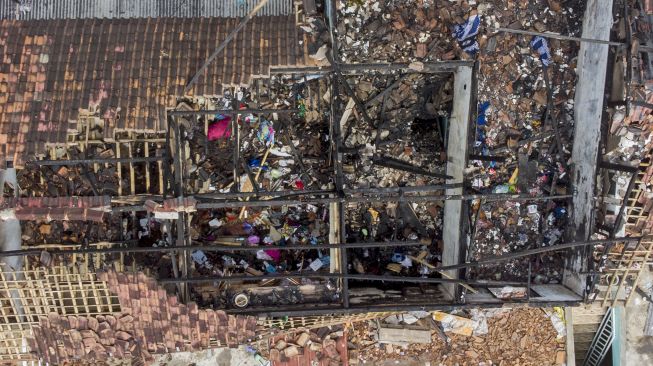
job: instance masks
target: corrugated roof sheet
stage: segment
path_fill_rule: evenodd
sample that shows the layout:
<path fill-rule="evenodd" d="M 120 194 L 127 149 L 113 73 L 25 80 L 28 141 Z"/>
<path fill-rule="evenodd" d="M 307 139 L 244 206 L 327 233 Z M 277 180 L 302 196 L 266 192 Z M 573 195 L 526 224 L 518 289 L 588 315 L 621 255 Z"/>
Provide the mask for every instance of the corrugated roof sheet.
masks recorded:
<path fill-rule="evenodd" d="M 24 0 L 22 5 L 10 0 L 2 0 L 0 4 L 0 19 L 38 20 L 49 19 L 78 19 L 101 18 L 149 18 L 172 17 L 192 18 L 199 17 L 241 17 L 246 15 L 260 0 L 106 0 Z M 257 15 L 266 16 L 289 15 L 294 14 L 293 0 L 270 0 Z"/>
<path fill-rule="evenodd" d="M 238 23 L 238 18 L 188 18 L 47 20 L 25 21 L 0 20 L 0 168 L 6 160 L 13 160 L 14 166 L 20 167 L 34 155 L 42 155 L 47 147 L 65 143 L 69 133 L 76 130 L 80 111 L 85 110 L 103 120 L 105 137 L 112 138 L 114 131 L 135 131 L 160 132 L 166 130 L 165 107 L 173 107 L 188 81 Z M 254 77 L 268 77 L 270 67 L 305 65 L 309 58 L 300 42 L 303 37 L 293 15 L 255 17 L 237 35 L 203 73 L 189 93 L 196 95 L 221 95 L 224 86 L 248 85 Z"/>

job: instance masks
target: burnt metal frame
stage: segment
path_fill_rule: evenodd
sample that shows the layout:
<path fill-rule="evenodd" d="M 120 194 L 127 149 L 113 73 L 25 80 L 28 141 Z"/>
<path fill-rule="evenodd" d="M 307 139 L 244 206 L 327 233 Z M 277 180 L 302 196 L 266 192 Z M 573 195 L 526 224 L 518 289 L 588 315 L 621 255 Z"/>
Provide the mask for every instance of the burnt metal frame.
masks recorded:
<path fill-rule="evenodd" d="M 360 73 L 364 72 L 387 71 L 418 72 L 408 68 L 408 64 L 375 64 L 353 65 L 339 64 L 336 68 L 323 69 L 319 72 L 330 78 L 332 83 L 330 123 L 332 142 L 331 154 L 336 180 L 336 190 L 294 192 L 244 192 L 198 195 L 199 201 L 197 208 L 202 209 L 225 207 L 292 205 L 314 203 L 339 203 L 341 229 L 345 224 L 344 203 L 355 202 L 403 201 L 410 202 L 427 202 L 447 200 L 472 200 L 482 198 L 488 200 L 544 200 L 569 198 L 569 195 L 537 197 L 526 195 L 496 194 L 430 195 L 409 195 L 413 193 L 432 192 L 462 185 L 458 183 L 428 186 L 357 189 L 344 189 L 341 146 L 343 137 L 338 122 L 342 112 L 342 104 L 335 98 L 342 83 L 334 74 L 334 70 Z M 460 283 L 480 285 L 489 285 L 487 281 L 468 281 L 464 279 L 449 279 L 350 275 L 347 270 L 347 248 L 387 247 L 417 245 L 409 242 L 395 243 L 345 243 L 345 231 L 340 229 L 340 243 L 317 246 L 286 246 L 277 248 L 286 250 L 340 249 L 341 272 L 331 274 L 304 274 L 282 275 L 278 277 L 333 278 L 341 281 L 342 303 L 341 308 L 330 308 L 328 312 L 355 311 L 361 307 L 350 307 L 349 290 L 349 280 L 394 281 L 421 283 Z M 177 222 L 177 239 L 173 246 L 161 248 L 137 248 L 131 247 L 92 249 L 75 249 L 64 251 L 51 251 L 53 255 L 78 253 L 167 252 L 173 255 L 182 254 L 182 260 L 181 276 L 163 281 L 178 283 L 182 296 L 187 297 L 189 283 L 207 280 L 188 276 L 190 261 L 188 251 L 197 250 L 234 252 L 253 250 L 253 248 L 209 245 L 192 245 L 188 240 L 186 218 L 184 213 Z M 297 113 L 298 109 L 234 109 L 227 110 L 168 111 L 168 147 L 164 157 L 151 157 L 151 161 L 164 160 L 173 162 L 174 171 L 167 170 L 167 185 L 176 197 L 184 197 L 183 163 L 180 158 L 180 127 L 176 120 L 177 116 L 202 115 L 225 113 L 235 116 L 246 113 Z M 471 67 L 469 62 L 429 63 L 421 73 L 434 73 L 451 72 L 457 67 Z M 492 262 L 507 260 L 511 258 L 591 244 L 583 243 L 570 243 L 533 252 L 515 253 L 511 256 L 488 259 Z M 306 68 L 278 69 L 274 73 L 306 74 L 316 72 Z M 142 205 L 128 206 L 115 206 L 112 212 L 138 211 L 145 209 Z M 483 264 L 483 262 L 471 262 L 441 268 L 437 270 L 464 268 Z M 276 197 L 269 200 L 227 201 L 235 197 Z M 41 250 L 27 250 L 5 253 L 13 255 L 36 255 Z M 254 280 L 258 277 L 247 276 L 242 279 L 234 275 L 231 279 L 221 278 L 211 280 L 218 281 Z M 432 308 L 438 304 L 414 304 L 412 308 Z M 174 147 L 169 137 L 173 128 L 176 137 Z M 43 163 L 49 165 L 69 164 L 69 161 Z M 289 196 L 311 196 L 298 199 L 282 199 Z M 165 197 L 148 197 L 136 196 L 137 199 L 149 198 L 160 199 Z M 136 161 L 123 157 L 124 161 Z"/>
<path fill-rule="evenodd" d="M 201 200 L 197 208 L 204 209 L 224 207 L 261 206 L 276 206 L 315 203 L 339 203 L 340 233 L 340 244 L 304 247 L 294 246 L 279 247 L 278 249 L 313 249 L 340 248 L 340 260 L 342 264 L 340 273 L 324 275 L 303 274 L 289 275 L 279 277 L 334 278 L 342 281 L 341 290 L 344 295 L 341 308 L 329 308 L 329 313 L 355 311 L 361 307 L 350 307 L 348 286 L 350 280 L 367 280 L 445 283 L 445 282 L 483 284 L 488 282 L 459 279 L 396 277 L 366 276 L 350 275 L 347 270 L 347 248 L 383 247 L 415 245 L 415 243 L 345 243 L 345 224 L 344 203 L 355 202 L 392 201 L 425 202 L 448 200 L 470 200 L 482 198 L 492 200 L 545 200 L 569 198 L 569 195 L 559 196 L 532 197 L 527 195 L 481 194 L 411 196 L 405 194 L 441 190 L 451 186 L 459 186 L 463 183 L 435 186 L 358 189 L 344 189 L 344 178 L 342 170 L 342 132 L 339 128 L 339 118 L 342 112 L 342 105 L 337 98 L 339 86 L 347 81 L 338 80 L 341 76 L 368 72 L 437 73 L 450 73 L 461 67 L 473 67 L 473 62 L 464 61 L 426 62 L 420 72 L 405 63 L 342 64 L 334 62 L 334 67 L 318 68 L 280 68 L 272 70 L 272 74 L 321 74 L 329 78 L 332 86 L 330 109 L 330 128 L 332 139 L 331 155 L 336 181 L 336 189 L 328 191 L 284 192 L 241 192 L 198 196 Z M 256 108 L 189 111 L 171 110 L 167 112 L 168 129 L 166 157 L 152 159 L 174 161 L 174 175 L 167 169 L 167 184 L 177 197 L 184 197 L 183 163 L 180 158 L 180 129 L 175 117 L 204 115 L 224 113 L 236 116 L 247 113 L 271 114 L 276 113 L 291 114 L 300 111 L 294 106 L 289 109 L 262 109 Z M 186 252 L 200 249 L 233 252 L 254 249 L 241 247 L 206 245 L 190 245 L 186 231 L 186 218 L 184 213 L 177 222 L 177 240 L 173 246 L 162 248 L 135 248 L 131 247 L 96 249 L 76 249 L 65 251 L 52 251 L 52 254 L 64 254 L 76 252 L 91 253 L 146 252 L 168 252 L 172 254 L 184 253 L 184 258 L 181 277 L 165 281 L 178 283 L 185 298 L 188 293 L 187 284 L 199 280 L 188 276 L 190 257 Z M 549 248 L 537 248 L 542 251 L 510 253 L 514 256 L 488 259 L 492 262 L 501 261 L 516 257 L 589 244 L 585 243 L 569 243 Z M 230 198 L 251 196 L 278 196 L 274 199 L 243 202 L 226 200 Z M 327 195 L 321 198 L 312 197 L 295 200 L 279 199 L 281 193 L 291 195 Z M 144 210 L 143 205 L 114 207 L 112 212 L 138 211 Z M 482 261 L 438 268 L 443 270 L 482 265 Z M 434 304 L 414 304 L 411 309 L 438 307 Z M 14 255 L 38 254 L 32 250 L 10 253 Z M 171 143 L 170 134 L 173 127 L 176 138 L 174 147 Z M 236 281 L 235 275 L 232 279 L 221 278 L 214 281 Z M 369 194 L 369 197 L 354 197 L 355 194 Z M 60 165 L 56 161 L 44 164 Z M 246 276 L 247 281 L 257 277 Z M 292 311 L 296 316 L 302 311 Z M 223 202 L 207 202 L 218 199 Z M 458 307 L 462 304 L 451 305 Z"/>
<path fill-rule="evenodd" d="M 330 196 L 323 198 L 312 197 L 295 200 L 278 199 L 245 201 L 199 202 L 197 209 L 208 209 L 226 207 L 265 206 L 274 206 L 316 203 L 339 203 L 340 235 L 340 243 L 346 242 L 344 203 L 353 202 L 405 201 L 426 202 L 453 199 L 474 199 L 478 195 L 464 196 L 429 195 L 425 196 L 406 196 L 404 192 L 435 190 L 435 188 L 407 187 L 406 191 L 401 187 L 396 188 L 397 196 L 385 196 L 386 191 L 374 189 L 366 190 L 348 190 L 347 193 L 376 194 L 371 197 L 346 197 L 344 186 L 344 175 L 342 169 L 342 134 L 338 122 L 343 109 L 337 98 L 339 87 L 346 83 L 342 75 L 370 72 L 385 72 L 400 71 L 404 73 L 451 73 L 459 67 L 470 67 L 473 63 L 465 61 L 426 62 L 422 70 L 416 70 L 408 63 L 380 63 L 347 65 L 333 61 L 333 66 L 326 68 L 290 68 L 273 70 L 272 73 L 292 75 L 294 81 L 296 74 L 322 74 L 330 78 L 332 90 L 330 108 L 330 129 L 332 137 L 331 154 L 334 169 L 336 185 L 335 191 L 316 193 Z M 297 108 L 276 110 L 268 109 L 239 109 L 234 108 L 230 110 L 168 111 L 170 125 L 177 126 L 175 117 L 193 115 L 193 116 L 220 113 L 226 113 L 235 117 L 231 120 L 236 120 L 239 114 L 260 112 L 261 114 L 282 113 L 296 113 Z M 347 266 L 348 261 L 346 247 L 340 250 L 340 278 L 344 309 L 349 307 L 348 281 L 354 278 L 348 275 Z M 184 285 L 184 293 L 188 293 L 187 287 L 189 276 L 174 280 Z M 176 157 L 175 162 L 179 175 L 183 171 L 179 157 Z M 183 177 L 176 176 L 179 191 L 183 191 Z M 187 237 L 186 232 L 178 232 L 178 243 L 185 242 L 181 239 Z M 128 207 L 114 207 L 114 212 L 124 211 Z M 246 195 L 251 196 L 266 195 L 265 191 Z M 187 273 L 188 255 L 182 272 Z M 466 282 L 459 278 L 449 282 L 460 283 Z M 185 225 L 177 225 L 178 231 L 184 231 Z M 358 107 L 365 108 L 359 100 Z M 407 278 L 403 281 L 410 282 L 411 278 Z M 507 199 L 503 196 L 496 199 Z M 131 210 L 139 206 L 131 206 Z M 237 196 L 243 192 L 236 192 Z M 350 89 L 348 94 L 354 92 Z M 176 151 L 180 151 L 178 145 Z M 269 195 L 275 195 L 274 191 Z"/>
<path fill-rule="evenodd" d="M 571 195 L 534 197 L 527 195 L 497 194 L 429 195 L 406 195 L 406 193 L 434 191 L 444 189 L 446 185 L 419 187 L 401 187 L 382 189 L 378 188 L 350 190 L 344 189 L 344 175 L 342 171 L 342 132 L 338 126 L 343 106 L 337 96 L 344 80 L 340 80 L 344 73 L 353 74 L 373 72 L 400 71 L 404 73 L 418 72 L 425 73 L 449 73 L 455 71 L 457 67 L 471 67 L 473 63 L 464 61 L 426 63 L 424 69 L 419 71 L 410 68 L 409 64 L 358 64 L 354 65 L 338 64 L 334 61 L 334 66 L 325 68 L 283 68 L 272 70 L 273 74 L 289 74 L 293 75 L 300 74 L 321 74 L 330 79 L 332 90 L 330 108 L 330 129 L 332 137 L 331 155 L 334 168 L 336 186 L 334 190 L 295 192 L 239 192 L 199 195 L 198 209 L 207 209 L 227 207 L 295 205 L 302 204 L 339 203 L 340 231 L 340 244 L 330 244 L 323 247 L 340 249 L 341 273 L 322 275 L 309 274 L 279 275 L 279 277 L 332 278 L 341 281 L 342 301 L 341 309 L 350 309 L 349 280 L 370 280 L 370 276 L 349 275 L 347 268 L 347 248 L 376 247 L 388 247 L 396 245 L 365 245 L 365 243 L 350 243 L 354 245 L 342 245 L 346 241 L 344 229 L 345 221 L 344 203 L 392 201 L 425 202 L 448 200 L 472 200 L 476 199 L 497 200 L 537 200 L 568 199 Z M 169 111 L 169 117 L 173 119 L 177 116 L 227 113 L 236 116 L 245 113 L 260 113 L 264 114 L 281 113 L 289 114 L 297 113 L 299 109 L 238 109 L 228 110 L 182 111 Z M 539 248 L 533 252 L 517 253 L 501 258 L 493 258 L 480 262 L 463 263 L 437 269 L 442 270 L 470 267 L 548 251 L 562 250 L 571 247 L 591 245 L 587 243 L 570 243 L 554 248 Z M 407 277 L 391 278 L 380 276 L 379 280 L 410 282 L 465 283 L 481 284 L 463 279 L 445 279 L 433 278 L 427 279 Z M 219 278 L 208 279 L 185 277 L 163 281 L 186 284 L 190 282 L 252 280 L 258 277 L 245 276 L 241 279 L 235 275 L 232 279 Z M 187 251 L 196 248 L 204 250 L 221 250 L 234 252 L 245 249 L 241 247 L 211 246 L 188 246 L 184 248 L 167 248 Z M 268 200 L 228 201 L 231 197 L 269 197 L 275 197 Z M 291 247 L 284 249 L 319 249 L 316 247 Z M 301 196 L 297 199 L 282 199 L 289 196 Z M 455 183 L 450 186 L 459 186 L 463 183 Z M 522 285 L 530 287 L 530 281 Z M 119 212 L 123 208 L 115 207 Z M 363 196 L 355 197 L 358 193 Z M 260 276 L 267 278 L 271 276 Z"/>

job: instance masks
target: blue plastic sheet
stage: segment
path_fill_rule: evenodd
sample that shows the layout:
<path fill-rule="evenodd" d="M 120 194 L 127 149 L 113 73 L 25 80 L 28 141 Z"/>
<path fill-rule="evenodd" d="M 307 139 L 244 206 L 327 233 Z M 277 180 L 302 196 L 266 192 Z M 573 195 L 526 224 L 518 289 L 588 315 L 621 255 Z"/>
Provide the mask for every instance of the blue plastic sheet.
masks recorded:
<path fill-rule="evenodd" d="M 461 48 L 467 53 L 471 55 L 477 54 L 475 53 L 479 51 L 479 45 L 476 37 L 479 31 L 480 25 L 480 18 L 477 14 L 469 17 L 465 23 L 457 25 L 455 25 L 453 35 L 457 40 Z"/>
<path fill-rule="evenodd" d="M 551 62 L 551 56 L 549 48 L 548 43 L 544 37 L 539 36 L 535 36 L 530 43 L 531 47 L 539 53 L 539 57 L 541 61 L 544 66 L 549 66 Z"/>

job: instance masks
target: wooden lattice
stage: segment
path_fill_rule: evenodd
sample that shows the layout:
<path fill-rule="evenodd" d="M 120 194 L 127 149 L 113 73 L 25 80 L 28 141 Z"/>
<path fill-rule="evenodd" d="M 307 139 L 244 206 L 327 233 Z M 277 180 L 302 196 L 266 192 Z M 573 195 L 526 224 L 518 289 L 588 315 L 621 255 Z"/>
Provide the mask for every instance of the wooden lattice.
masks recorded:
<path fill-rule="evenodd" d="M 59 265 L 48 268 L 42 267 L 36 267 L 28 262 L 25 270 L 0 272 L 0 363 L 21 360 L 32 359 L 23 339 L 32 335 L 32 326 L 38 323 L 39 317 L 54 313 L 61 315 L 76 315 L 81 316 L 113 314 L 121 312 L 117 296 L 111 294 L 105 282 L 97 280 L 95 273 L 78 266 L 67 266 Z"/>
<path fill-rule="evenodd" d="M 374 319 L 383 318 L 395 314 L 399 312 L 370 312 L 368 313 L 349 314 L 337 315 L 309 316 L 300 317 L 278 318 L 268 318 L 261 320 L 259 324 L 267 331 L 272 332 L 276 330 L 291 331 L 291 330 L 310 329 L 340 324 L 350 323 Z"/>
<path fill-rule="evenodd" d="M 637 243 L 636 248 L 626 248 L 621 251 L 612 251 L 608 255 L 610 262 L 614 264 L 605 270 L 605 275 L 602 276 L 602 282 L 607 286 L 598 293 L 597 300 L 601 301 L 602 306 L 614 306 L 618 304 L 623 304 L 627 306 L 630 302 L 637 286 L 642 272 L 651 264 L 650 262 L 653 258 L 653 237 L 646 237 Z"/>
<path fill-rule="evenodd" d="M 646 188 L 646 181 L 648 176 L 647 171 L 651 168 L 649 163 L 641 163 L 636 180 L 635 185 L 630 195 L 627 199 L 628 201 L 625 212 L 625 226 L 626 232 L 635 235 L 646 234 L 651 233 L 650 223 L 653 223 L 653 217 L 651 217 L 651 207 L 647 204 L 649 200 L 647 196 Z"/>

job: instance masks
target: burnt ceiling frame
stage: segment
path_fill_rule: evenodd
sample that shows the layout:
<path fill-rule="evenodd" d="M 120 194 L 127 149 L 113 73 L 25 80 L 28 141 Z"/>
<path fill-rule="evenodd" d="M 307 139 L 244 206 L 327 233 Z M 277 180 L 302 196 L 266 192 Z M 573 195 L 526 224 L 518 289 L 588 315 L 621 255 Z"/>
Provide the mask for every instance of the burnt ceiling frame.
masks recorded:
<path fill-rule="evenodd" d="M 345 189 L 342 166 L 343 156 L 343 137 L 339 121 L 345 111 L 339 97 L 341 88 L 356 101 L 356 106 L 367 121 L 371 118 L 364 112 L 367 106 L 355 97 L 345 77 L 364 74 L 372 72 L 384 74 L 455 74 L 463 71 L 471 74 L 477 66 L 473 61 L 446 61 L 403 63 L 364 63 L 354 64 L 340 63 L 337 54 L 337 43 L 333 33 L 335 21 L 335 7 L 330 6 L 329 29 L 331 33 L 333 47 L 329 56 L 330 66 L 318 67 L 271 68 L 270 75 L 290 75 L 293 83 L 313 74 L 328 78 L 331 88 L 329 108 L 329 126 L 331 139 L 330 162 L 334 166 L 335 190 L 292 192 L 237 192 L 209 195 L 196 195 L 199 210 L 226 207 L 263 206 L 278 206 L 308 204 L 329 204 L 338 211 L 338 240 L 326 247 L 339 249 L 340 271 L 326 276 L 299 274 L 290 274 L 284 277 L 329 277 L 341 281 L 340 288 L 343 294 L 341 307 L 329 309 L 329 312 L 351 311 L 348 287 L 350 280 L 373 277 L 350 275 L 347 270 L 347 248 L 368 247 L 387 247 L 401 245 L 415 245 L 415 243 L 346 243 L 344 203 L 396 201 L 412 202 L 465 201 L 482 198 L 488 200 L 545 200 L 567 198 L 571 195 L 535 197 L 526 195 L 494 194 L 465 194 L 462 176 L 454 177 L 454 183 L 420 187 L 395 187 L 388 189 L 373 188 L 367 189 Z M 234 166 L 234 179 L 239 176 L 239 156 L 240 146 L 237 120 L 240 114 L 291 114 L 300 113 L 295 99 L 293 105 L 286 109 L 260 108 L 257 101 L 255 108 L 237 108 L 193 111 L 181 110 L 167 110 L 166 117 L 168 129 L 166 154 L 162 157 L 151 158 L 152 161 L 167 161 L 166 187 L 163 196 L 116 197 L 111 211 L 115 213 L 145 211 L 143 204 L 125 205 L 126 201 L 160 200 L 170 197 L 184 198 L 185 194 L 184 163 L 182 159 L 181 130 L 178 118 L 192 116 L 205 116 L 220 113 L 232 116 L 232 127 L 235 131 Z M 190 240 L 188 213 L 181 212 L 176 222 L 176 242 L 165 248 L 138 248 L 130 247 L 82 250 L 86 253 L 137 252 L 170 252 L 174 257 L 178 254 L 182 256 L 178 277 L 167 281 L 179 284 L 182 297 L 188 301 L 188 283 L 207 280 L 189 276 L 190 258 L 189 251 L 201 248 L 205 250 L 224 250 L 230 252 L 250 249 L 215 246 L 197 246 Z M 452 279 L 400 277 L 388 278 L 378 277 L 374 280 L 386 281 L 450 283 L 455 286 L 470 282 L 456 276 Z M 468 89 L 465 85 L 470 113 L 474 108 L 476 88 L 473 77 Z M 455 269 L 464 268 L 474 264 L 457 261 L 441 269 Z M 474 128 L 472 112 L 462 122 L 468 131 Z M 411 305 L 413 309 L 433 308 L 442 304 L 425 303 Z M 138 158 L 117 158 L 110 162 L 139 162 Z M 448 190 L 444 195 L 420 195 L 425 192 L 439 191 Z M 455 296 L 449 306 L 462 306 L 460 298 Z M 229 200 L 238 197 L 257 198 L 249 201 L 235 201 Z M 60 163 L 47 161 L 39 165 L 60 165 Z M 462 226 L 456 228 L 461 238 L 464 230 Z M 75 161 L 81 165 L 97 161 Z M 531 255 L 536 253 L 527 252 L 514 255 Z M 483 286 L 483 281 L 475 281 L 475 285 Z M 464 164 L 469 160 L 465 149 Z M 319 249 L 323 247 L 312 246 L 304 249 Z M 263 312 L 277 309 L 255 309 Z M 298 310 L 289 314 L 298 315 L 302 312 Z M 588 244 L 568 243 L 573 246 Z M 260 198 L 273 196 L 267 201 Z M 223 281 L 236 281 L 235 277 Z M 450 193 L 454 188 L 460 193 Z M 293 249 L 292 245 L 284 249 Z"/>
<path fill-rule="evenodd" d="M 331 204 L 338 209 L 340 229 L 345 227 L 344 204 L 348 203 L 400 201 L 407 202 L 464 201 L 479 199 L 492 200 L 544 200 L 569 198 L 571 195 L 534 197 L 527 195 L 501 194 L 462 194 L 429 194 L 429 192 L 463 188 L 463 182 L 414 187 L 345 189 L 342 168 L 342 135 L 338 124 L 343 112 L 343 106 L 335 96 L 346 81 L 340 78 L 345 75 L 359 75 L 370 72 L 385 73 L 451 73 L 464 68 L 471 69 L 475 64 L 465 61 L 426 62 L 417 72 L 415 65 L 403 63 L 345 64 L 321 68 L 281 68 L 270 71 L 274 75 L 291 75 L 292 81 L 301 81 L 297 76 L 318 75 L 329 78 L 332 89 L 329 113 L 331 136 L 331 155 L 336 184 L 335 190 L 263 192 L 240 192 L 201 194 L 192 196 L 198 200 L 197 209 L 208 209 L 226 207 L 299 205 L 304 204 Z M 220 113 L 232 115 L 235 122 L 239 115 L 252 113 L 269 114 L 292 114 L 300 112 L 295 104 L 287 109 L 263 109 L 257 108 L 202 110 L 197 111 L 171 110 L 167 113 L 168 128 L 167 149 L 163 157 L 148 158 L 154 161 L 162 160 L 172 163 L 166 175 L 166 190 L 163 196 L 128 196 L 114 197 L 112 213 L 144 211 L 143 201 L 149 198 L 159 202 L 168 197 L 185 197 L 184 162 L 180 157 L 182 149 L 180 140 L 181 128 L 176 118 L 187 116 L 199 116 Z M 348 286 L 350 280 L 395 281 L 410 283 L 442 283 L 465 286 L 468 282 L 480 287 L 495 286 L 505 282 L 470 281 L 463 279 L 398 277 L 368 276 L 351 275 L 347 271 L 347 249 L 418 245 L 412 242 L 370 243 L 346 243 L 344 230 L 339 230 L 339 240 L 333 244 L 303 248 L 288 246 L 280 249 L 339 249 L 341 265 L 339 273 L 331 273 L 325 276 L 310 274 L 289 274 L 281 278 L 330 278 L 341 281 L 342 305 L 328 308 L 333 312 L 354 311 L 368 307 L 350 306 Z M 250 249 L 220 246 L 198 245 L 190 239 L 187 213 L 182 213 L 176 223 L 176 241 L 169 247 L 136 248 L 131 246 L 97 249 L 82 248 L 64 251 L 51 250 L 52 255 L 80 252 L 89 254 L 141 252 L 158 252 L 181 256 L 176 279 L 160 280 L 178 284 L 183 298 L 188 300 L 188 284 L 210 280 L 205 278 L 189 276 L 190 258 L 189 251 L 196 250 L 235 252 Z M 419 309 L 463 305 L 460 299 L 453 299 L 451 304 L 418 303 L 410 305 L 412 309 Z M 466 268 L 477 264 L 460 262 L 440 268 L 444 270 Z M 71 161 L 46 161 L 38 165 L 66 165 Z M 28 249 L 11 255 L 35 255 L 37 251 Z M 138 158 L 120 158 L 120 162 L 136 162 Z M 250 311 L 268 312 L 276 309 L 256 308 Z M 233 201 L 240 197 L 256 198 L 249 201 Z M 86 161 L 75 161 L 82 164 L 97 163 L 90 159 Z M 468 128 L 473 128 L 470 117 L 466 122 Z M 582 243 L 567 243 L 572 246 L 589 245 Z M 240 277 L 235 277 L 223 281 L 233 282 Z M 515 255 L 531 255 L 536 254 L 527 252 Z M 302 313 L 298 310 L 290 313 L 296 315 Z M 383 308 L 392 307 L 398 304 L 389 304 Z M 257 278 L 247 276 L 248 281 Z M 124 205 L 130 201 L 137 204 Z M 214 277 L 211 282 L 220 280 Z M 359 103 L 359 108 L 366 108 Z"/>
<path fill-rule="evenodd" d="M 344 203 L 401 201 L 406 202 L 464 201 L 480 199 L 489 200 L 539 200 L 568 199 L 572 195 L 563 195 L 534 197 L 530 195 L 500 194 L 464 194 L 440 194 L 420 195 L 425 192 L 440 191 L 451 188 L 465 188 L 461 182 L 419 187 L 401 187 L 358 189 L 345 189 L 342 167 L 342 132 L 338 123 L 344 112 L 344 106 L 336 96 L 347 82 L 344 75 L 359 75 L 371 72 L 382 73 L 452 73 L 464 69 L 471 71 L 475 66 L 474 62 L 460 61 L 429 62 L 418 65 L 399 63 L 342 64 L 332 60 L 332 66 L 324 67 L 279 68 L 271 70 L 271 75 L 290 75 L 293 81 L 304 79 L 309 75 L 320 75 L 328 78 L 332 89 L 329 114 L 331 137 L 331 154 L 336 184 L 333 190 L 262 192 L 236 192 L 194 195 L 198 200 L 197 209 L 256 206 L 263 207 L 309 204 L 330 204 L 339 211 L 339 243 L 303 248 L 291 246 L 284 249 L 339 249 L 340 270 L 336 273 L 322 274 L 296 274 L 278 275 L 279 278 L 330 278 L 340 281 L 341 304 L 315 310 L 333 312 L 348 312 L 369 307 L 350 305 L 349 290 L 349 280 L 387 281 L 413 283 L 443 283 L 463 286 L 469 284 L 482 287 L 517 284 L 516 282 L 496 281 L 474 281 L 458 278 L 427 278 L 350 275 L 347 270 L 347 248 L 367 248 L 412 245 L 416 243 L 346 243 L 344 229 L 345 222 Z M 177 126 L 176 117 L 206 115 L 220 113 L 231 115 L 234 122 L 240 114 L 252 113 L 271 114 L 293 114 L 299 111 L 295 104 L 287 109 L 229 109 L 197 111 L 170 111 L 168 118 L 173 126 Z M 258 279 L 251 276 L 217 277 L 194 277 L 186 275 L 179 278 L 161 280 L 161 282 L 183 284 L 209 282 L 233 282 Z M 186 252 L 194 248 L 222 250 L 236 252 L 244 248 L 193 245 L 184 229 L 188 225 L 178 225 L 179 232 L 177 243 L 185 247 L 176 249 Z M 453 297 L 451 304 L 419 303 L 409 305 L 411 309 L 429 309 L 437 307 L 458 306 L 465 304 L 459 297 Z M 463 269 L 484 263 L 462 263 L 458 262 L 438 269 L 447 270 Z M 565 248 L 590 245 L 590 243 L 566 243 L 559 248 L 546 248 L 541 252 L 561 250 Z M 249 310 L 234 310 L 240 312 L 274 312 L 276 308 L 257 307 Z M 302 310 L 289 308 L 286 314 L 299 315 L 306 312 L 303 306 Z M 514 257 L 533 255 L 541 251 L 514 253 Z M 464 123 L 468 129 L 473 129 L 471 116 Z M 470 88 L 471 100 L 475 100 L 475 84 Z M 240 197 L 257 198 L 249 201 L 232 200 Z M 379 306 L 384 309 L 393 308 L 398 304 Z M 123 211 L 127 207 L 116 206 L 114 211 Z M 360 100 L 355 108 L 366 108 Z M 492 258 L 491 261 L 502 261 L 510 258 Z M 530 280 L 526 283 L 518 283 L 530 289 Z M 176 181 L 183 186 L 183 179 Z M 343 95 L 351 95 L 352 89 Z M 261 280 L 271 276 L 262 275 Z M 129 209 L 138 209 L 138 204 Z M 157 247 L 157 251 L 166 251 Z M 463 158 L 468 162 L 468 155 Z M 186 266 L 191 264 L 185 260 Z M 181 272 L 187 273 L 187 268 Z"/>
<path fill-rule="evenodd" d="M 342 155 L 343 138 L 339 122 L 344 110 L 336 97 L 341 89 L 345 89 L 347 95 L 352 96 L 353 92 L 343 75 L 359 75 L 372 72 L 393 74 L 397 72 L 430 74 L 451 73 L 461 68 L 472 68 L 473 62 L 455 61 L 430 62 L 418 65 L 401 63 L 339 64 L 332 59 L 331 66 L 316 68 L 309 67 L 287 68 L 279 68 L 271 70 L 272 75 L 290 75 L 292 82 L 306 80 L 307 75 L 318 75 L 329 78 L 331 88 L 329 108 L 329 130 L 332 137 L 330 154 L 335 175 L 335 190 L 299 192 L 292 191 L 286 194 L 302 197 L 298 199 L 283 199 L 273 192 L 233 192 L 214 195 L 209 201 L 201 196 L 196 209 L 204 209 L 263 206 L 268 207 L 307 204 L 329 204 L 338 210 L 339 222 L 339 243 L 346 243 L 344 203 L 397 201 L 406 202 L 428 202 L 448 200 L 463 200 L 474 199 L 475 195 L 470 196 L 458 195 L 409 195 L 415 193 L 441 190 L 450 187 L 461 187 L 460 183 L 447 184 L 421 187 L 393 187 L 389 189 L 345 189 L 342 167 Z M 292 106 L 287 109 L 261 109 L 257 108 L 186 111 L 182 110 L 169 111 L 167 115 L 168 122 L 175 137 L 171 139 L 176 197 L 183 197 L 185 184 L 183 178 L 184 166 L 179 156 L 183 150 L 180 144 L 181 130 L 177 118 L 185 116 L 196 116 L 220 113 L 232 116 L 234 135 L 238 141 L 237 124 L 240 114 L 263 112 L 260 114 L 293 114 L 299 112 L 295 98 Z M 347 268 L 348 259 L 346 247 L 335 244 L 330 247 L 336 249 L 339 257 L 340 267 L 339 273 L 328 275 L 340 281 L 343 308 L 350 308 L 350 303 L 348 287 L 350 279 L 364 279 L 348 274 Z M 168 280 L 181 286 L 184 299 L 188 294 L 188 284 L 199 279 L 187 276 L 191 258 L 184 249 L 181 264 L 181 277 Z M 176 247 L 187 247 L 191 245 L 186 228 L 186 213 L 180 213 L 177 228 L 177 236 Z M 399 277 L 401 282 L 425 283 L 423 282 L 465 284 L 465 280 L 451 279 Z M 276 199 L 243 201 L 228 201 L 228 198 L 277 195 Z M 138 210 L 140 205 L 123 207 L 115 207 L 116 211 Z M 236 163 L 240 145 L 237 141 L 234 151 L 234 161 Z M 365 116 L 365 107 L 360 99 L 356 105 Z M 234 179 L 239 176 L 238 165 L 234 163 Z M 322 277 L 302 274 L 286 277 Z M 369 245 L 368 247 L 381 247 L 386 245 Z M 398 281 L 393 278 L 387 278 L 388 281 Z M 255 280 L 250 275 L 246 279 Z M 357 193 L 364 195 L 356 198 Z"/>

